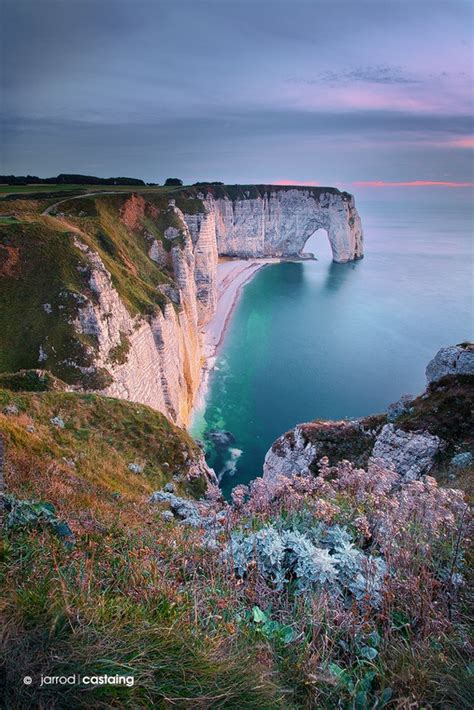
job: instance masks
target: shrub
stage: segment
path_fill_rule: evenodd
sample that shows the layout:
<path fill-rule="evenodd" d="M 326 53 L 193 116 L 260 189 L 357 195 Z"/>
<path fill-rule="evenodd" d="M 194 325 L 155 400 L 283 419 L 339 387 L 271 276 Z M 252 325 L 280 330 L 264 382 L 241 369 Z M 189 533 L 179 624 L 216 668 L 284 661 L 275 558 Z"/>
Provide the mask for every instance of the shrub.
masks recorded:
<path fill-rule="evenodd" d="M 271 585 L 280 591 L 286 585 L 293 584 L 298 594 L 325 588 L 333 595 L 342 598 L 350 594 L 360 601 L 366 601 L 373 605 L 380 604 L 380 593 L 386 571 L 386 565 L 382 559 L 363 553 L 355 547 L 347 530 L 338 526 L 312 529 L 313 535 L 302 533 L 294 529 L 277 530 L 274 526 L 269 525 L 248 536 L 239 531 L 232 534 L 230 543 L 224 556 L 231 561 L 238 576 L 244 577 L 251 566 L 256 565 L 258 570 Z"/>

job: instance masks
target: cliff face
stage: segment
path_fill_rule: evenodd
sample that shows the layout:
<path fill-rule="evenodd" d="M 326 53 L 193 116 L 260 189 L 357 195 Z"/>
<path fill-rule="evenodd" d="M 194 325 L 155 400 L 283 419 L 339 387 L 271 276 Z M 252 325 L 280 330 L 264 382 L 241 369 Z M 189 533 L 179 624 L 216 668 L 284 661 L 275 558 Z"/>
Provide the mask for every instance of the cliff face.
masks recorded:
<path fill-rule="evenodd" d="M 5 314 L 9 336 L 3 370 L 45 368 L 74 387 L 90 390 L 152 406 L 181 426 L 187 423 L 199 384 L 202 361 L 202 328 L 214 315 L 217 302 L 217 265 L 219 255 L 242 257 L 288 257 L 300 255 L 310 234 L 321 227 L 327 231 L 335 261 L 343 262 L 363 257 L 363 234 L 352 196 L 332 188 L 288 188 L 277 186 L 204 186 L 174 191 L 127 195 L 105 194 L 61 201 L 30 221 L 0 229 L 0 247 L 15 257 L 15 267 L 5 272 L 3 282 L 10 303 L 18 302 L 18 309 L 31 315 L 30 342 L 24 343 L 17 311 Z M 40 272 L 52 274 L 50 280 L 39 277 Z M 11 325 L 18 322 L 18 334 Z"/>
<path fill-rule="evenodd" d="M 199 327 L 212 314 L 214 289 L 202 289 L 198 296 L 198 285 L 200 281 L 200 252 L 196 258 L 190 233 L 181 211 L 172 203 L 168 209 L 174 225 L 165 229 L 168 252 L 156 238 L 150 243 L 149 258 L 165 267 L 165 257 L 168 262 L 174 283 L 160 285 L 160 290 L 169 299 L 149 317 L 138 316 L 132 317 L 124 305 L 100 256 L 76 238 L 75 243 L 89 261 L 91 272 L 89 280 L 92 296 L 81 301 L 76 322 L 77 329 L 81 334 L 93 336 L 97 344 L 94 356 L 94 367 L 106 370 L 112 382 L 102 390 L 102 394 L 146 404 L 167 415 L 174 422 L 182 426 L 187 421 L 200 380 L 201 354 Z M 196 246 L 200 249 L 201 232 L 207 239 L 207 214 L 196 228 Z M 126 202 L 121 215 L 127 214 L 129 206 Z M 215 266 L 209 270 L 208 281 L 212 276 Z"/>

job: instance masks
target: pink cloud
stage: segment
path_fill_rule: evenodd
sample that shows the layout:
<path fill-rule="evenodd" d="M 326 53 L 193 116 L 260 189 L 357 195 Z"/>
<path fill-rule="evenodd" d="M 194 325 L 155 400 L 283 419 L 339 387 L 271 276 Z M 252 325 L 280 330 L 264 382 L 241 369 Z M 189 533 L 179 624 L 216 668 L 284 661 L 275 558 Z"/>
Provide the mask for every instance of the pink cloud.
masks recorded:
<path fill-rule="evenodd" d="M 379 181 L 358 181 L 351 183 L 353 186 L 360 187 L 429 187 L 433 186 L 448 187 L 474 187 L 474 182 L 439 181 L 420 180 L 412 181 L 391 182 L 389 181 L 377 180 Z"/>
<path fill-rule="evenodd" d="M 433 113 L 469 115 L 472 109 L 469 100 L 470 92 L 465 89 L 463 83 L 455 84 L 452 79 L 427 79 L 423 81 L 404 84 L 357 84 L 302 86 L 298 83 L 285 87 L 283 94 L 292 105 L 309 110 L 326 111 L 346 110 L 351 111 L 390 111 L 420 114 L 429 114 Z"/>
<path fill-rule="evenodd" d="M 453 139 L 449 141 L 445 144 L 450 147 L 469 148 L 474 148 L 474 136 L 469 136 L 471 137 L 466 137 Z"/>

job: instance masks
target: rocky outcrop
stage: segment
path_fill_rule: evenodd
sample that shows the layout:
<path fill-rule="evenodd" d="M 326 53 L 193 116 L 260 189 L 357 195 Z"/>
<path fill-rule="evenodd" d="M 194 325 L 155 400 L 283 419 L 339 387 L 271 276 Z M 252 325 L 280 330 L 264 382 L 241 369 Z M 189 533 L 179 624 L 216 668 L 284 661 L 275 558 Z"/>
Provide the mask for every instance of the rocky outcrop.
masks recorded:
<path fill-rule="evenodd" d="M 427 432 L 406 432 L 397 428 L 392 424 L 386 424 L 375 441 L 370 460 L 397 472 L 401 477 L 403 482 L 410 482 L 419 478 L 430 471 L 433 465 L 435 458 L 441 447 L 441 440 Z"/>
<path fill-rule="evenodd" d="M 311 473 L 317 474 L 319 460 L 323 457 L 328 457 L 330 464 L 334 464 L 344 459 L 350 460 L 361 466 L 366 465 L 377 435 L 381 429 L 384 418 L 376 417 L 348 421 L 319 421 L 302 424 L 287 432 L 276 440 L 265 456 L 263 479 L 274 479 L 280 476 L 307 475 Z"/>
<path fill-rule="evenodd" d="M 468 468 L 474 459 L 474 448 L 472 399 L 474 391 L 473 345 L 467 344 L 441 349 L 427 367 L 428 389 L 417 398 L 406 394 L 388 408 L 387 413 L 350 421 L 318 421 L 298 425 L 275 441 L 265 457 L 263 479 L 274 480 L 279 476 L 318 474 L 319 461 L 324 455 L 332 466 L 345 458 L 364 468 L 371 464 L 381 465 L 398 473 L 402 482 L 409 482 L 438 471 L 442 477 L 447 467 Z"/>
<path fill-rule="evenodd" d="M 410 411 L 411 406 L 414 399 L 412 395 L 405 394 L 407 395 L 402 395 L 399 400 L 389 405 L 387 409 L 387 418 L 390 423 L 396 420 L 402 415 Z"/>
<path fill-rule="evenodd" d="M 430 385 L 447 376 L 468 375 L 474 375 L 474 346 L 471 342 L 459 345 L 441 348 L 435 356 L 429 363 L 426 369 L 426 374 L 427 384 Z"/>
<path fill-rule="evenodd" d="M 298 426 L 275 441 L 265 458 L 263 478 L 270 481 L 282 476 L 291 477 L 295 475 L 317 475 L 319 459 L 327 455 L 332 466 L 345 458 L 360 466 L 375 463 L 395 471 L 399 474 L 403 482 L 408 482 L 419 478 L 431 470 L 436 456 L 443 446 L 440 438 L 427 432 L 406 432 L 389 423 L 380 428 L 380 423 L 361 419 L 352 421 L 310 423 Z"/>
<path fill-rule="evenodd" d="M 272 446 L 265 456 L 264 467 L 264 479 L 275 479 L 279 476 L 292 477 L 296 472 L 300 475 L 308 475 L 310 472 L 309 468 L 315 461 L 318 455 L 318 448 L 306 438 L 301 428 L 297 426 L 295 429 L 279 438 Z"/>

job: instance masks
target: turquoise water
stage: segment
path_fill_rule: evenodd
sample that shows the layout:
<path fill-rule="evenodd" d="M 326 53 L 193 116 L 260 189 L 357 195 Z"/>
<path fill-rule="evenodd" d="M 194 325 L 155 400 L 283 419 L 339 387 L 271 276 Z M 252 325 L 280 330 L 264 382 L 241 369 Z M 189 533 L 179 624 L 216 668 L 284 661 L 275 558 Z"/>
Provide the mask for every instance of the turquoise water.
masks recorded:
<path fill-rule="evenodd" d="M 225 494 L 234 486 L 260 475 L 265 454 L 275 438 L 296 424 L 313 419 L 355 417 L 382 411 L 402 394 L 420 392 L 424 387 L 424 368 L 439 347 L 472 338 L 472 215 L 468 200 L 456 195 L 451 203 L 434 199 L 421 201 L 358 201 L 366 235 L 364 260 L 342 265 L 332 263 L 326 233 L 318 232 L 304 248 L 315 253 L 319 261 L 277 264 L 264 267 L 245 288 L 232 319 L 211 378 L 206 406 L 196 414 L 191 433 L 206 442 L 208 463 L 215 468 Z M 216 446 L 206 436 L 206 430 L 228 430 L 235 439 L 226 446 Z"/>

